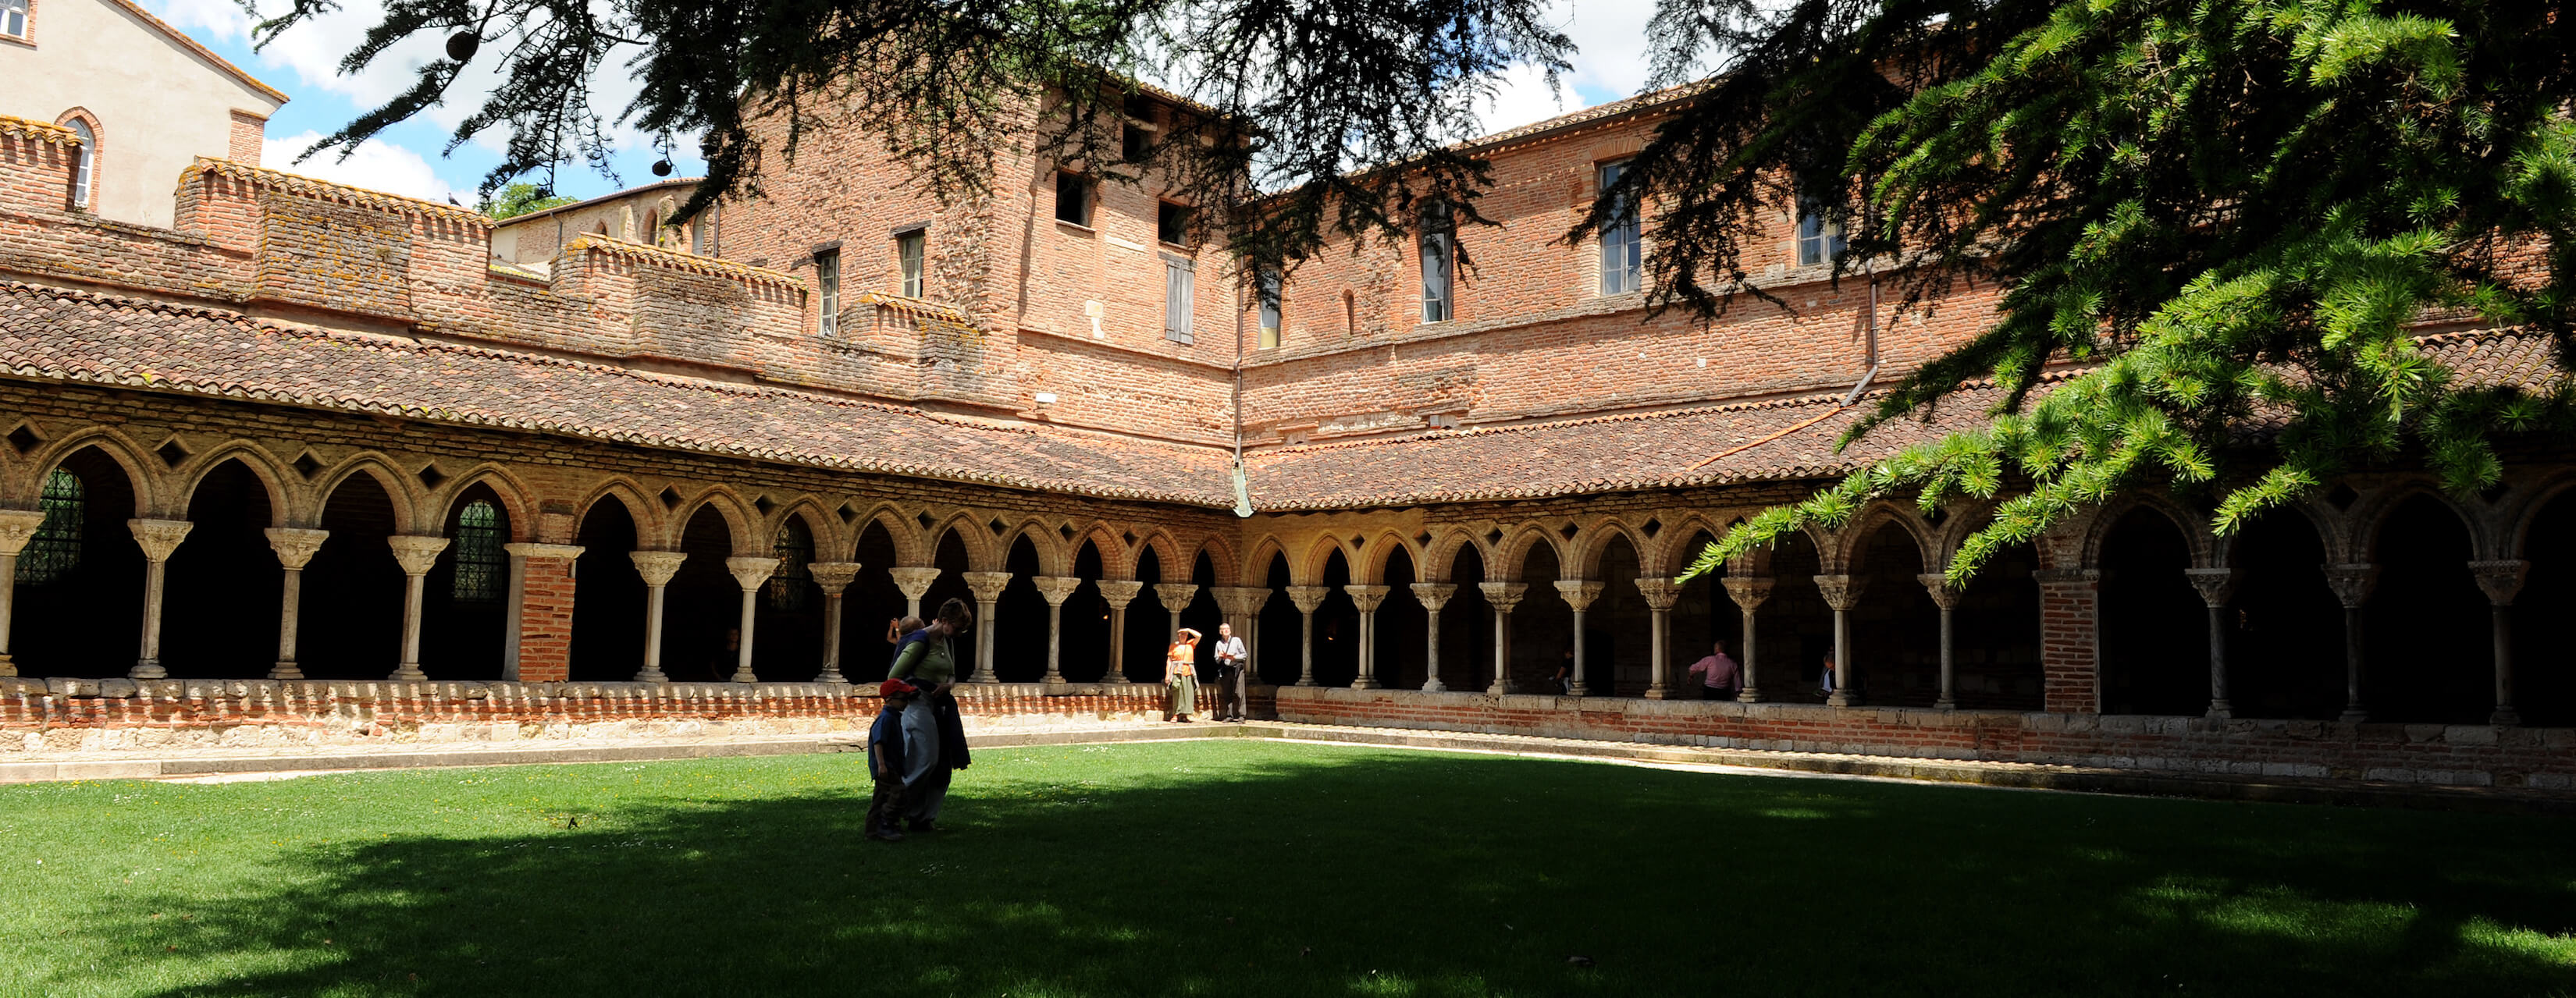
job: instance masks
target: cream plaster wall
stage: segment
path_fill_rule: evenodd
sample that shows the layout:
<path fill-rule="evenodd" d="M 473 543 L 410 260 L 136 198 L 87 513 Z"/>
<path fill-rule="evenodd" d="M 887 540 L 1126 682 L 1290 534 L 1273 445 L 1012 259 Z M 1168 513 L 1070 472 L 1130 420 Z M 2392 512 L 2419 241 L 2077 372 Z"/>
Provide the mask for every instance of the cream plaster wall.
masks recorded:
<path fill-rule="evenodd" d="M 53 123 L 73 108 L 84 108 L 98 121 L 99 157 L 92 206 L 100 217 L 166 228 L 174 219 L 174 193 L 181 171 L 197 156 L 230 158 L 233 109 L 268 117 L 284 102 L 246 84 L 135 11 L 110 0 L 38 0 L 29 43 L 0 42 L 0 113 Z"/>

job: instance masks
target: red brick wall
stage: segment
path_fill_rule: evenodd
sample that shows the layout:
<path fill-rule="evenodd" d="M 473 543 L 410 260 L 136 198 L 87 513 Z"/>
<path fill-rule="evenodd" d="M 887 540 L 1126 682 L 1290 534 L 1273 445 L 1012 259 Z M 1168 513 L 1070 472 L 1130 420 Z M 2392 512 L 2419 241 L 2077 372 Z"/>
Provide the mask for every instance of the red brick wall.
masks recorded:
<path fill-rule="evenodd" d="M 2052 712 L 2087 713 L 2099 710 L 2098 649 L 2099 572 L 2090 570 L 2043 570 L 2036 573 L 2040 588 L 2042 670 L 2045 708 Z"/>
<path fill-rule="evenodd" d="M 569 657 L 577 581 L 572 557 L 530 556 L 524 559 L 524 583 L 520 599 L 520 633 L 518 676 L 521 682 L 549 682 L 569 679 Z"/>
<path fill-rule="evenodd" d="M 247 111 L 236 109 L 230 112 L 230 130 L 227 155 L 232 161 L 253 167 L 261 165 L 266 118 Z"/>

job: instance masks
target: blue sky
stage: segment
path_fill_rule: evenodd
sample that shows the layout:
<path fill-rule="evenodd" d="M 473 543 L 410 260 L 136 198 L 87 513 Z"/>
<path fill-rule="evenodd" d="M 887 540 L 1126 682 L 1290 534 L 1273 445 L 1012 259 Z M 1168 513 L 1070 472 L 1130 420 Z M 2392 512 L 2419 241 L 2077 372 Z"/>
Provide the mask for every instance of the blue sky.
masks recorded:
<path fill-rule="evenodd" d="M 248 35 L 251 19 L 235 0 L 139 0 L 149 10 L 293 99 L 268 123 L 264 166 L 436 201 L 450 196 L 469 205 L 483 176 L 498 160 L 498 133 L 443 153 L 457 120 L 477 106 L 490 77 L 463 79 L 448 104 L 393 128 L 343 162 L 328 154 L 300 163 L 292 162 L 309 144 L 380 104 L 414 79 L 413 68 L 437 55 L 438 39 L 417 38 L 398 46 L 364 73 L 350 77 L 337 72 L 337 62 L 380 17 L 379 0 L 344 0 L 341 12 L 304 24 L 259 52 L 252 51 Z M 1486 131 L 1499 130 L 1630 95 L 1645 83 L 1643 26 L 1652 12 L 1653 0 L 1557 0 L 1553 13 L 1581 50 L 1558 103 L 1534 72 L 1514 72 L 1485 118 Z M 644 135 L 620 128 L 613 136 L 615 181 L 582 164 L 566 164 L 558 175 L 558 192 L 585 198 L 653 180 L 648 166 L 660 157 Z M 622 108 L 634 89 L 620 57 L 612 59 L 593 90 L 607 110 Z M 679 175 L 693 175 L 703 168 L 687 142 L 674 162 Z M 507 42 L 487 42 L 485 57 L 474 68 L 489 68 L 491 49 Z M 279 5 L 276 0 L 260 0 L 263 15 Z"/>

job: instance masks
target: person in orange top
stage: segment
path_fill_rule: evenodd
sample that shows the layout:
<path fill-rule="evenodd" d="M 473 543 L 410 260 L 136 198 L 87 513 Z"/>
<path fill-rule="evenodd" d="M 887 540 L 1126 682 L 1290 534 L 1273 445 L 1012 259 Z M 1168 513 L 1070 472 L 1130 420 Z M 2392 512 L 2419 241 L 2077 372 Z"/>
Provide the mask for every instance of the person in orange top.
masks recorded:
<path fill-rule="evenodd" d="M 1197 683 L 1194 664 L 1197 645 L 1201 638 L 1200 633 L 1184 627 L 1177 634 L 1167 653 L 1165 675 L 1168 692 L 1165 720 L 1189 723 L 1196 712 Z"/>

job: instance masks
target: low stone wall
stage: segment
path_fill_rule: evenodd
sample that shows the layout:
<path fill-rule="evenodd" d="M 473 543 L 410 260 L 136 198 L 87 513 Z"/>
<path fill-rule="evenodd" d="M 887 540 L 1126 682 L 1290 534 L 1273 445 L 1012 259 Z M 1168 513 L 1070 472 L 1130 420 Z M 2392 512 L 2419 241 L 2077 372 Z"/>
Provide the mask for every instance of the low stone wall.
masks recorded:
<path fill-rule="evenodd" d="M 503 742 L 542 739 L 606 740 L 714 735 L 810 734 L 863 728 L 880 708 L 873 687 L 810 683 L 582 683 L 60 679 L 0 677 L 0 753 L 313 746 L 398 743 Z M 959 688 L 960 709 L 969 732 L 987 733 L 1053 730 L 1161 720 L 1164 686 L 1144 684 L 976 684 Z M 1268 690 L 1255 693 L 1254 708 L 1267 715 Z"/>
<path fill-rule="evenodd" d="M 1733 748 L 2091 766 L 2144 771 L 2576 790 L 2576 729 L 2265 720 L 2211 721 L 2205 718 L 1967 711 L 1711 701 L 1283 687 L 1275 691 L 1278 718 L 1289 722 L 1409 728 Z"/>

